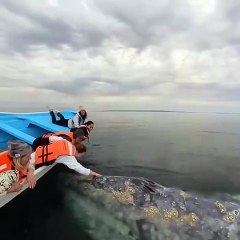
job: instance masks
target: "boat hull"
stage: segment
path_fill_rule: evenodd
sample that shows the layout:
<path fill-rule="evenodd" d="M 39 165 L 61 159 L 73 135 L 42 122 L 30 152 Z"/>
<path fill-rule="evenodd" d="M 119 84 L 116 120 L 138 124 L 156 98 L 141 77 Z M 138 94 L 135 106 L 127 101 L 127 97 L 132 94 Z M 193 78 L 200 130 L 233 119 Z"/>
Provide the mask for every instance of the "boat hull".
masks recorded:
<path fill-rule="evenodd" d="M 49 112 L 20 113 L 5 113 L 1 112 L 0 115 L 0 150 L 3 151 L 7 148 L 7 141 L 16 139 L 24 141 L 29 144 L 33 143 L 34 139 L 47 133 L 63 131 L 69 131 L 69 128 L 60 126 L 52 123 Z M 29 188 L 25 180 L 21 191 L 0 196 L 0 208 L 1 208 Z M 37 180 L 47 173 L 49 170 L 53 168 L 55 164 L 47 166 L 43 166 L 35 170 L 34 174 L 35 174 Z M 72 118 L 75 113 L 71 111 L 66 111 L 62 114 L 67 118 Z"/>

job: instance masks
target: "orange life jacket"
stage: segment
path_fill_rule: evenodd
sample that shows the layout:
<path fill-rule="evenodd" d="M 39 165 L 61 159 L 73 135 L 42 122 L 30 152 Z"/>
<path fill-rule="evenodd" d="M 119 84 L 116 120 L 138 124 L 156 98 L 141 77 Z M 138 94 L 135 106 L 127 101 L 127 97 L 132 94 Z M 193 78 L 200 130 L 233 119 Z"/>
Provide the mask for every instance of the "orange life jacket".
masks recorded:
<path fill-rule="evenodd" d="M 9 153 L 8 151 L 5 151 L 0 154 L 0 173 L 10 170 L 16 169 L 15 168 L 12 164 L 12 162 L 10 158 Z M 19 171 L 19 179 L 20 179 L 26 176 L 22 171 Z"/>
<path fill-rule="evenodd" d="M 60 156 L 65 155 L 74 156 L 76 152 L 76 149 L 74 145 L 68 141 L 66 140 L 59 140 L 48 144 L 48 145 L 41 146 L 37 147 L 36 151 L 35 152 L 35 164 L 36 166 L 47 165 L 51 164 Z"/>
<path fill-rule="evenodd" d="M 4 172 L 8 170 L 11 170 L 12 168 L 12 164 L 11 160 L 9 156 L 9 152 L 7 151 L 5 151 L 1 153 L 0 156 L 0 173 Z"/>
<path fill-rule="evenodd" d="M 48 133 L 43 135 L 42 138 L 49 138 L 51 136 L 57 136 L 62 137 L 66 136 L 70 138 L 71 138 L 72 142 L 73 142 L 74 137 L 73 139 L 73 132 L 56 132 L 54 133 Z"/>

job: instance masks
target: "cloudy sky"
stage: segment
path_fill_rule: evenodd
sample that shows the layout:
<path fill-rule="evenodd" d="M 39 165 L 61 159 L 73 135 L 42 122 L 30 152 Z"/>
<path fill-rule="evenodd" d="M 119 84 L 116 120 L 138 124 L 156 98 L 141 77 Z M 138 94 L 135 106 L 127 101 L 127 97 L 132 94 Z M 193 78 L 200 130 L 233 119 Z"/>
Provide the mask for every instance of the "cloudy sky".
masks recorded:
<path fill-rule="evenodd" d="M 235 0 L 95 0 L 0 0 L 0 111 L 16 108 L 25 107 L 45 108 L 46 104 L 59 108 L 69 107 L 76 108 L 80 103 L 89 109 L 97 110 L 108 109 L 151 109 L 228 112 L 240 112 L 240 1 Z"/>

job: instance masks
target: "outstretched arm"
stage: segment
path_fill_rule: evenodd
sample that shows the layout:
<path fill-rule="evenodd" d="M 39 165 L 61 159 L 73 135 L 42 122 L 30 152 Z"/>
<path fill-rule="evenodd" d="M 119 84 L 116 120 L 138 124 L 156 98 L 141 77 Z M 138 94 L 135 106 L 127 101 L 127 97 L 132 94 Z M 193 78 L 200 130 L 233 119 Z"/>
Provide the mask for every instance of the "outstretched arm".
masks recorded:
<path fill-rule="evenodd" d="M 101 176 L 97 173 L 92 171 L 91 170 L 84 167 L 78 162 L 74 156 L 69 156 L 65 155 L 57 158 L 56 163 L 61 163 L 67 166 L 68 168 L 73 170 L 81 174 L 85 175 L 96 176 Z"/>

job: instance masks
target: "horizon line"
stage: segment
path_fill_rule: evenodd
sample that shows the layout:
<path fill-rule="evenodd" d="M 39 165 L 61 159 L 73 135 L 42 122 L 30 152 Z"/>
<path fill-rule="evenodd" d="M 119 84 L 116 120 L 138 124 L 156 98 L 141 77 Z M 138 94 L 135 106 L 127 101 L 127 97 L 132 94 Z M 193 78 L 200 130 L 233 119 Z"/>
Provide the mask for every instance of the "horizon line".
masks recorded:
<path fill-rule="evenodd" d="M 99 110 L 99 112 L 164 112 L 168 113 L 166 112 L 172 113 L 170 112 L 187 113 L 206 113 L 223 114 L 240 114 L 240 112 L 215 112 L 199 111 L 192 111 L 176 110 L 158 110 L 154 109 L 148 110 L 140 109 L 142 110 L 136 109 L 106 109 L 104 110 Z"/>

